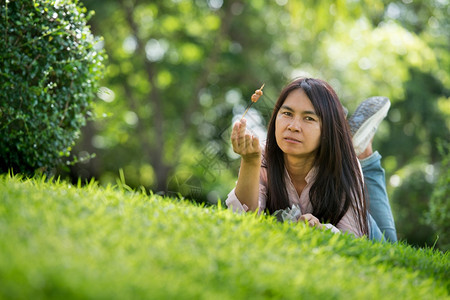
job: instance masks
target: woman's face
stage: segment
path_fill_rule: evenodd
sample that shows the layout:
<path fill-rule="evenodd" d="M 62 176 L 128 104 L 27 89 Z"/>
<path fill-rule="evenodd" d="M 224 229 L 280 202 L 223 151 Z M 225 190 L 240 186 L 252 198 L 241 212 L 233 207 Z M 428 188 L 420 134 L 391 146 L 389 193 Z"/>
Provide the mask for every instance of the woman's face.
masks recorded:
<path fill-rule="evenodd" d="M 314 156 L 320 144 L 321 130 L 321 121 L 317 115 L 313 106 L 310 100 L 306 94 L 302 89 L 296 89 L 289 94 L 277 114 L 275 125 L 275 135 L 277 143 L 281 150 L 287 155 L 292 155 L 298 157 L 307 157 Z"/>

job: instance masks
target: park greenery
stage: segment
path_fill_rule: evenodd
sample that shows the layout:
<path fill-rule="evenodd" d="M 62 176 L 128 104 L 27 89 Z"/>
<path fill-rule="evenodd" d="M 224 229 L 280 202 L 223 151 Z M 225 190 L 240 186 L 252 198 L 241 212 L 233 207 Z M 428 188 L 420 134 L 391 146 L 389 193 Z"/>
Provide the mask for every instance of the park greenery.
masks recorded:
<path fill-rule="evenodd" d="M 381 125 L 373 144 L 382 155 L 388 187 L 400 238 L 418 246 L 441 244 L 432 218 L 427 217 L 431 195 L 441 173 L 442 154 L 438 150 L 438 139 L 450 140 L 450 99 L 449 6 L 446 0 L 420 1 L 398 1 L 376 0 L 344 1 L 221 1 L 176 0 L 170 1 L 103 1 L 83 0 L 84 5 L 97 12 L 90 22 L 93 33 L 104 37 L 104 47 L 110 58 L 94 110 L 99 117 L 84 128 L 82 138 L 73 153 L 82 157 L 96 153 L 96 158 L 71 168 L 70 173 L 74 180 L 96 178 L 102 184 L 114 182 L 121 167 L 129 185 L 136 188 L 142 186 L 155 192 L 178 193 L 195 200 L 215 203 L 219 197 L 224 199 L 235 183 L 240 162 L 230 149 L 229 134 L 233 118 L 240 115 L 250 100 L 251 94 L 265 82 L 264 95 L 251 110 L 248 123 L 257 134 L 263 132 L 274 102 L 282 86 L 295 76 L 320 77 L 330 82 L 351 114 L 359 103 L 368 96 L 382 95 L 390 98 L 392 105 L 388 117 Z M 446 209 L 443 220 L 449 222 L 450 212 Z"/>
<path fill-rule="evenodd" d="M 418 249 L 404 243 L 394 244 L 378 242 L 311 228 L 301 223 L 279 223 L 273 217 L 248 214 L 236 214 L 220 205 L 214 206 L 199 205 L 182 199 L 175 199 L 147 193 L 145 189 L 133 191 L 121 179 L 114 185 L 102 187 L 94 180 L 85 185 L 44 178 L 25 179 L 21 176 L 1 175 L 0 238 L 1 257 L 0 264 L 0 299 L 9 299 L 253 299 L 448 299 L 450 295 L 450 267 L 449 254 L 427 248 Z"/>
<path fill-rule="evenodd" d="M 359 103 L 368 96 L 380 95 L 389 97 L 392 104 L 388 117 L 381 125 L 374 141 L 375 148 L 382 154 L 389 194 L 400 239 L 414 245 L 448 250 L 448 225 L 450 221 L 448 168 L 450 131 L 450 6 L 447 0 L 414 1 L 370 0 L 306 1 L 178 0 L 156 1 L 133 0 L 73 1 L 4 1 L 1 5 L 0 39 L 7 47 L 1 54 L 0 152 L 2 173 L 12 168 L 13 172 L 31 175 L 35 171 L 62 176 L 75 183 L 94 180 L 104 187 L 115 182 L 120 173 L 131 189 L 141 189 L 212 204 L 225 197 L 235 184 L 239 161 L 230 149 L 229 134 L 232 121 L 243 113 L 253 91 L 265 83 L 264 96 L 253 107 L 247 117 L 252 130 L 263 137 L 265 126 L 278 93 L 285 83 L 297 76 L 318 77 L 330 82 L 351 114 Z M 60 270 L 49 262 L 48 275 L 53 278 Z M 101 273 L 94 272 L 76 279 L 86 282 Z M 108 192 L 91 184 L 88 189 L 95 194 Z M 71 278 L 54 281 L 64 286 Z M 124 259 L 123 266 L 139 262 Z M 391 251 L 411 251 L 400 247 Z M 63 185 L 54 185 L 62 193 Z M 310 286 L 312 295 L 318 287 Z M 82 128 L 81 138 L 74 144 Z M 97 99 L 91 102 L 95 90 Z M 119 269 L 110 269 L 111 275 Z M 142 287 L 136 285 L 136 294 Z"/>
<path fill-rule="evenodd" d="M 86 8 L 77 6 L 76 2 L 68 1 L 59 3 L 48 1 L 2 1 L 1 8 L 0 37 L 1 50 L 0 89 L 1 93 L 0 112 L 0 172 L 6 172 L 11 168 L 18 172 L 31 175 L 38 169 L 42 172 L 50 172 L 52 168 L 66 160 L 75 141 L 80 133 L 80 128 L 85 124 L 86 116 L 103 72 L 103 50 L 95 48 L 98 43 L 87 25 Z"/>

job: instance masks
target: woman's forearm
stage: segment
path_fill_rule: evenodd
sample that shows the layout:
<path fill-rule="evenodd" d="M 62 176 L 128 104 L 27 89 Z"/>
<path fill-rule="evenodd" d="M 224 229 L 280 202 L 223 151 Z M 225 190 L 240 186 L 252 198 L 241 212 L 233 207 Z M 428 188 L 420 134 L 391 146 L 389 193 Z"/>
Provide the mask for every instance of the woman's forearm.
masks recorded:
<path fill-rule="evenodd" d="M 261 159 L 246 160 L 241 159 L 241 165 L 235 191 L 236 196 L 242 204 L 248 206 L 249 210 L 254 211 L 258 209 L 259 189 L 259 181 L 261 165 Z"/>

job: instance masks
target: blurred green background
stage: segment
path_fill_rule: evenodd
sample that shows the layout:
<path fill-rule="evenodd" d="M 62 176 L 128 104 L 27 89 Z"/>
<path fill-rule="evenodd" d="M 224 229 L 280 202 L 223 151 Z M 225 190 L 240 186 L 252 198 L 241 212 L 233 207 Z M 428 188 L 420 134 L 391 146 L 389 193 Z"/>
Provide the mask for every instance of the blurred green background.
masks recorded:
<path fill-rule="evenodd" d="M 212 203 L 225 199 L 237 179 L 239 160 L 231 151 L 229 133 L 233 118 L 241 115 L 255 90 L 265 83 L 264 95 L 254 106 L 247 118 L 252 130 L 262 137 L 274 102 L 283 86 L 292 78 L 305 75 L 324 79 L 332 85 L 351 114 L 359 103 L 367 97 L 378 95 L 390 97 L 392 105 L 387 118 L 381 125 L 374 141 L 375 148 L 382 154 L 388 190 L 400 239 L 419 246 L 432 246 L 438 236 L 432 222 L 425 220 L 434 186 L 439 177 L 443 153 L 438 151 L 438 140 L 450 141 L 450 8 L 448 0 L 411 1 L 352 0 L 342 1 L 299 1 L 277 0 L 273 1 L 171 0 L 144 1 L 140 0 L 83 0 L 83 5 L 96 13 L 90 20 L 92 32 L 104 38 L 104 48 L 108 55 L 107 70 L 93 108 L 94 118 L 88 122 L 72 153 L 79 158 L 95 157 L 58 172 L 64 176 L 87 179 L 95 178 L 102 184 L 115 183 L 121 169 L 127 185 Z"/>

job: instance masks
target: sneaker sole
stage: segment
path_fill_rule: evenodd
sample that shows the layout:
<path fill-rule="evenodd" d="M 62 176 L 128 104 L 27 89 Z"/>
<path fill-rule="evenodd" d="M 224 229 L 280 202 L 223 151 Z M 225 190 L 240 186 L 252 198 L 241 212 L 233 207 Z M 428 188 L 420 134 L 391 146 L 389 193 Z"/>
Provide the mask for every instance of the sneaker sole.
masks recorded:
<path fill-rule="evenodd" d="M 352 128 L 356 127 L 357 129 L 352 138 L 355 151 L 358 155 L 364 151 L 367 147 L 375 132 L 370 132 L 377 128 L 381 121 L 385 118 L 390 107 L 390 102 L 388 98 L 383 97 L 385 101 L 377 111 L 371 116 L 367 119 L 365 119 L 359 127 L 355 124 L 352 124 L 352 117 L 349 121 L 350 127 Z"/>

